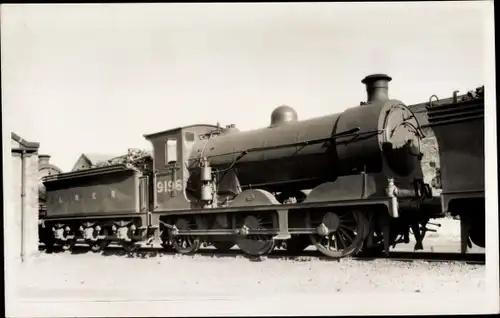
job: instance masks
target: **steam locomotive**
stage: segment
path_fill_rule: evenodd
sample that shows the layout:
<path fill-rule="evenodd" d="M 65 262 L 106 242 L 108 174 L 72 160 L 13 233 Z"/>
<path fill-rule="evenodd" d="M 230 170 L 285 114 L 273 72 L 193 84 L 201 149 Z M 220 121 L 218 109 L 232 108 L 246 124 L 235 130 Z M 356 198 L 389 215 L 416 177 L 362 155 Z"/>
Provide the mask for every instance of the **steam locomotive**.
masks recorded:
<path fill-rule="evenodd" d="M 280 106 L 272 112 L 269 126 L 249 131 L 239 131 L 233 124 L 222 128 L 218 125 L 190 125 L 143 136 L 153 145 L 153 156 L 134 165 L 117 164 L 48 176 L 43 181 L 46 191 L 46 211 L 40 236 L 46 246 L 60 245 L 68 250 L 78 242 L 85 242 L 95 251 L 100 251 L 113 241 L 118 242 L 129 252 L 143 245 L 159 244 L 183 254 L 195 253 L 202 245 L 210 245 L 219 250 L 227 250 L 236 245 L 248 255 L 266 255 L 279 245 L 293 251 L 300 251 L 312 244 L 322 253 L 333 258 L 340 258 L 366 251 L 388 252 L 391 245 L 409 241 L 410 229 L 416 239 L 415 249 L 423 249 L 422 242 L 430 219 L 444 217 L 439 198 L 433 197 L 429 185 L 423 182 L 420 143 L 424 136 L 417 118 L 402 101 L 388 98 L 388 84 L 392 79 L 384 74 L 375 74 L 363 78 L 368 97 L 367 101 L 339 113 L 301 121 L 292 107 Z"/>

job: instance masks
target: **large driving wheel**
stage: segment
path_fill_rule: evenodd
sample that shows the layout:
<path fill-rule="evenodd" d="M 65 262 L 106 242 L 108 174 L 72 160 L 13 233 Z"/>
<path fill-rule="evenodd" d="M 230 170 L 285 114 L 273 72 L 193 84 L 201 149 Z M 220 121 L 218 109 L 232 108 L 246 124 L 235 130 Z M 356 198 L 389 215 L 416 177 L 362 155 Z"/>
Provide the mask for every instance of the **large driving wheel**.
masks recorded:
<path fill-rule="evenodd" d="M 241 236 L 237 238 L 237 246 L 244 252 L 249 255 L 254 256 L 260 256 L 265 255 L 269 253 L 273 250 L 275 246 L 275 242 L 271 236 L 261 235 L 248 235 L 246 236 Z M 247 215 L 244 220 L 244 226 L 251 230 L 271 228 L 272 226 L 272 221 L 266 223 L 261 217 L 254 215 Z"/>
<path fill-rule="evenodd" d="M 365 238 L 366 218 L 363 213 L 356 211 L 344 211 L 339 213 L 335 212 L 318 213 L 311 215 L 309 214 L 307 218 L 307 227 L 316 229 L 318 234 L 312 234 L 310 237 L 312 242 L 320 252 L 327 256 L 334 258 L 341 258 L 354 255 L 361 250 Z"/>
<path fill-rule="evenodd" d="M 199 237 L 190 235 L 181 235 L 173 236 L 171 231 L 169 231 L 170 236 L 170 240 L 172 244 L 176 251 L 182 254 L 193 254 L 197 252 L 200 247 L 201 242 Z M 192 222 L 186 218 L 180 218 L 176 220 L 175 226 L 179 230 L 192 230 L 196 228 L 196 225 L 194 221 Z"/>

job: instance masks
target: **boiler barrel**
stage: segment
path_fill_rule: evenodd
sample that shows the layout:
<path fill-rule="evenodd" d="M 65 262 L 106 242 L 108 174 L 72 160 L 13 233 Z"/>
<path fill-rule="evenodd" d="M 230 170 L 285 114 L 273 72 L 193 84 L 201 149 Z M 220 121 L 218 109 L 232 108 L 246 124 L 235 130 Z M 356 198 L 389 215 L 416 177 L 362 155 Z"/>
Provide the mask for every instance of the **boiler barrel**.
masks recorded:
<path fill-rule="evenodd" d="M 206 145 L 202 142 L 194 147 L 191 159 L 197 159 L 201 154 L 209 159 L 212 166 L 218 168 L 234 167 L 241 185 L 254 185 L 285 182 L 293 180 L 328 178 L 334 164 L 332 148 L 327 146 L 325 142 L 307 145 L 300 144 L 301 142 L 327 138 L 332 135 L 335 123 L 340 115 L 336 114 L 313 119 L 244 132 L 236 132 L 210 139 Z"/>
<path fill-rule="evenodd" d="M 341 113 L 245 132 L 237 132 L 213 138 L 206 143 L 202 141 L 194 147 L 191 159 L 195 160 L 201 156 L 206 156 L 214 167 L 221 169 L 234 168 L 241 185 L 250 185 L 255 186 L 269 184 L 281 184 L 289 182 L 306 183 L 310 186 L 329 180 L 335 180 L 336 176 L 350 174 L 357 168 L 362 169 L 368 161 L 371 169 L 381 170 L 381 152 L 378 129 L 381 109 L 385 107 L 385 102 L 364 107 L 354 107 Z M 337 133 L 356 130 L 358 132 L 348 134 L 342 137 L 333 138 Z M 287 147 L 283 145 L 292 145 Z"/>

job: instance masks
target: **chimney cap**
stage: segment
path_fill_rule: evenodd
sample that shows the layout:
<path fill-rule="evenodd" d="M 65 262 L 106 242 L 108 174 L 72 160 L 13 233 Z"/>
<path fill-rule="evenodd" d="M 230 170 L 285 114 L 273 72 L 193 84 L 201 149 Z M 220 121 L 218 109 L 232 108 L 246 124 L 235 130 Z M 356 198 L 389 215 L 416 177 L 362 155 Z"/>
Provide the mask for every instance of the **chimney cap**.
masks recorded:
<path fill-rule="evenodd" d="M 367 76 L 361 81 L 363 84 L 367 84 L 367 83 L 376 81 L 381 80 L 387 80 L 388 82 L 392 80 L 393 79 L 389 76 L 385 74 L 373 74 Z"/>

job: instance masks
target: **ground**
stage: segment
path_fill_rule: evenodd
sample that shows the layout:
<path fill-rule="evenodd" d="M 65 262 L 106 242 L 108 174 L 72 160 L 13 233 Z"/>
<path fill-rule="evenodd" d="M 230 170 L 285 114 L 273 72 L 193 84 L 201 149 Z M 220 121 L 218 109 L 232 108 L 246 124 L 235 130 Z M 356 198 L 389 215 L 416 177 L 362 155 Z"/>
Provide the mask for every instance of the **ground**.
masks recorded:
<path fill-rule="evenodd" d="M 485 267 L 480 265 L 429 263 L 421 261 L 410 263 L 386 260 L 364 261 L 351 260 L 329 261 L 305 259 L 291 260 L 269 258 L 261 262 L 254 262 L 242 257 L 177 256 L 161 254 L 144 258 L 130 258 L 115 255 L 107 256 L 89 253 L 83 254 L 63 254 L 42 254 L 31 261 L 20 266 L 15 281 L 15 292 L 22 302 L 16 309 L 17 315 L 26 316 L 42 316 L 77 315 L 82 316 L 101 315 L 113 305 L 118 308 L 108 315 L 180 315 L 184 316 L 197 315 L 285 314 L 310 314 L 323 308 L 328 313 L 337 313 L 340 307 L 324 308 L 322 303 L 313 306 L 311 311 L 301 313 L 304 308 L 315 302 L 332 303 L 333 299 L 345 297 L 362 293 L 371 300 L 382 295 L 391 298 L 410 293 L 417 296 L 428 294 L 443 296 L 443 292 L 457 294 L 452 299 L 458 299 L 461 292 L 485 292 Z M 441 233 L 428 238 L 425 251 L 459 251 L 457 231 L 458 221 L 446 220 Z M 152 312 L 155 307 L 176 310 Z M 341 303 L 345 310 L 356 310 Z M 412 250 L 410 245 L 398 250 Z M 292 306 L 300 306 L 297 310 L 290 312 Z"/>

